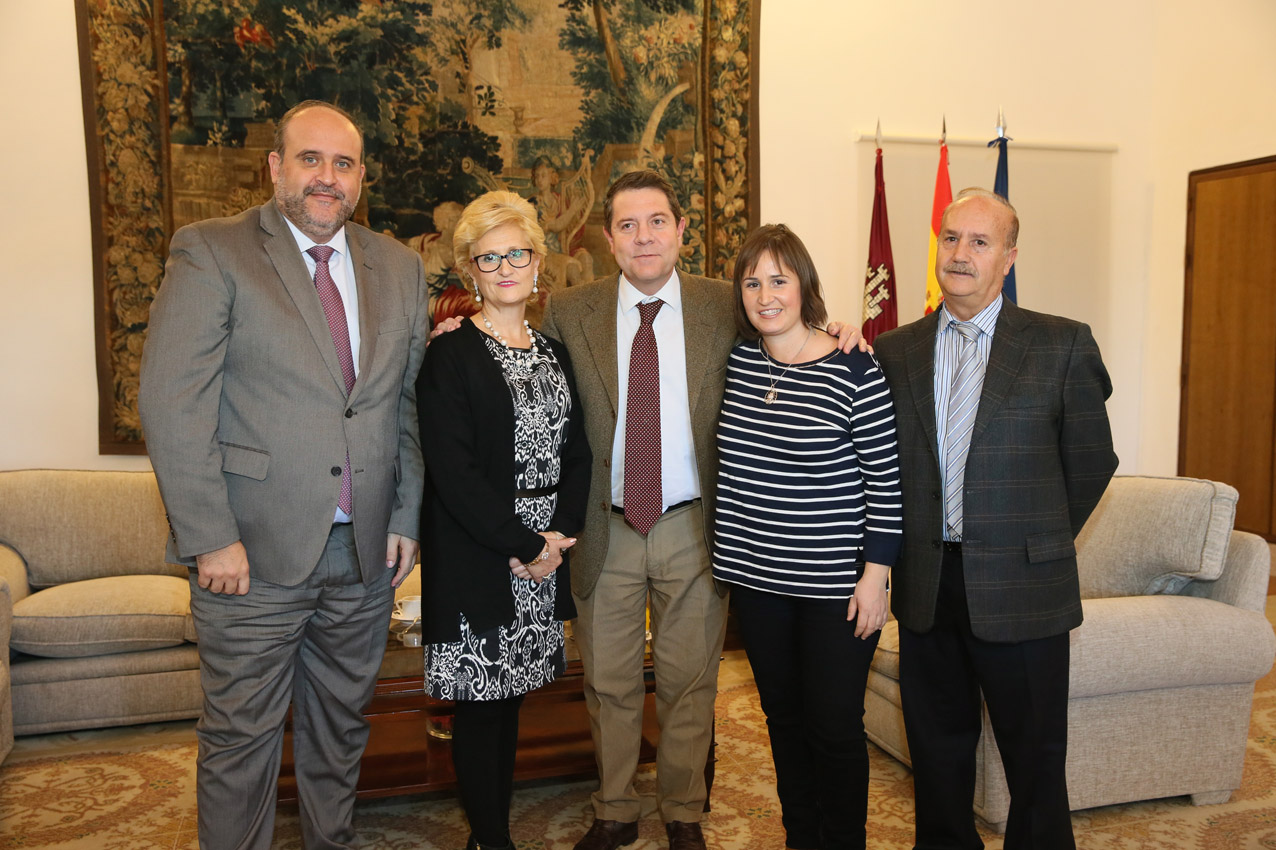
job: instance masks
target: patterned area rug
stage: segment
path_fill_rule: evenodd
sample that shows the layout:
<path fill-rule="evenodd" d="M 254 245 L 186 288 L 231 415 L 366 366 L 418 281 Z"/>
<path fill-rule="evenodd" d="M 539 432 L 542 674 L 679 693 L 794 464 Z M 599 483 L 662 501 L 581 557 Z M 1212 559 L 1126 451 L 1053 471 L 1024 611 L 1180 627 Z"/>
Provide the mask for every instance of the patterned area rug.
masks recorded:
<path fill-rule="evenodd" d="M 175 850 L 196 849 L 193 730 L 187 742 L 139 742 L 107 751 L 81 746 L 64 755 L 24 756 L 19 750 L 0 770 L 0 848 L 48 848 L 52 850 Z M 1257 685 L 1243 783 L 1224 806 L 1195 807 L 1184 797 L 1087 810 L 1072 815 L 1079 849 L 1086 850 L 1253 850 L 1276 847 L 1276 673 L 1270 673 Z M 751 682 L 723 688 L 717 702 L 718 763 L 712 805 L 704 825 L 709 847 L 724 850 L 782 850 L 784 843 L 765 726 Z M 467 831 L 463 816 L 450 794 L 361 801 L 356 810 L 356 824 L 363 846 L 383 850 L 456 850 L 464 846 Z M 568 850 L 588 827 L 591 782 L 544 783 L 516 789 L 512 828 L 519 850 Z M 872 745 L 868 848 L 909 848 L 912 840 L 912 791 L 909 771 Z M 654 813 L 654 772 L 645 768 L 636 784 L 646 805 L 635 850 L 655 850 L 666 846 L 662 827 Z M 280 809 L 273 848 L 299 850 L 302 846 L 294 808 Z M 1001 837 L 982 831 L 989 850 L 1001 849 Z"/>

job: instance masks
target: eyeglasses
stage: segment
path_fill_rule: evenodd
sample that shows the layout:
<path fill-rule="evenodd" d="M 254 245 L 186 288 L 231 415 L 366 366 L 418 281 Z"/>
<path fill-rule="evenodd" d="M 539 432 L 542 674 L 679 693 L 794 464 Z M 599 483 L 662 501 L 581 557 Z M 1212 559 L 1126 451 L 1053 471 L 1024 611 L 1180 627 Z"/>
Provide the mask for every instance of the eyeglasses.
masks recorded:
<path fill-rule="evenodd" d="M 534 251 L 529 248 L 511 249 L 507 254 L 499 254 L 491 252 L 471 258 L 480 271 L 488 273 L 497 271 L 501 265 L 502 261 L 507 261 L 512 268 L 524 268 L 529 265 Z"/>

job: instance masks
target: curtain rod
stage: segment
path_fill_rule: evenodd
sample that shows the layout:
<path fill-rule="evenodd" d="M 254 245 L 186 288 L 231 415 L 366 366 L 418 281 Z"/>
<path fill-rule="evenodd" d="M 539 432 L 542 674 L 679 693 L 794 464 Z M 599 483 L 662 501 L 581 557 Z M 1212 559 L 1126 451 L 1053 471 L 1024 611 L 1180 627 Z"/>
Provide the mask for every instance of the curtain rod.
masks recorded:
<path fill-rule="evenodd" d="M 1050 142 L 1036 141 L 1020 141 L 1012 139 L 1011 148 L 1079 152 L 1116 153 L 1119 147 L 1114 144 Z M 932 136 L 883 135 L 880 140 L 884 143 L 894 143 L 938 145 L 939 138 Z M 948 147 L 986 147 L 988 139 L 960 138 L 949 136 L 947 140 Z M 877 139 L 876 133 L 860 133 L 854 141 L 875 143 Z"/>

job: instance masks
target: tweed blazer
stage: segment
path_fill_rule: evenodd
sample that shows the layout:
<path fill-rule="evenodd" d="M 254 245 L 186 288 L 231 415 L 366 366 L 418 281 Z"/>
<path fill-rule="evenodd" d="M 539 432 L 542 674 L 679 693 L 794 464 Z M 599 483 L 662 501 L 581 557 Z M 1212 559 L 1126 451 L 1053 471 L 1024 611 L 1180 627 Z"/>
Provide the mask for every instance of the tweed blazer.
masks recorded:
<path fill-rule="evenodd" d="M 611 508 L 611 462 L 618 412 L 624 402 L 619 396 L 616 320 L 619 273 L 585 285 L 556 291 L 549 301 L 542 325 L 543 332 L 562 341 L 570 352 L 586 419 L 586 432 L 594 457 L 584 529 L 572 553 L 572 587 L 578 597 L 589 598 L 603 568 L 609 544 L 609 516 Z M 706 544 L 711 546 L 717 468 L 716 429 L 725 383 L 727 361 L 736 337 L 731 285 L 724 282 L 679 272 L 682 296 L 688 396 L 696 460 L 701 489 Z"/>
<path fill-rule="evenodd" d="M 297 585 L 314 569 L 328 537 L 340 492 L 340 473 L 348 452 L 352 476 L 355 538 L 365 581 L 385 569 L 387 530 L 418 540 L 424 469 L 419 440 L 414 384 L 429 334 L 425 283 L 420 256 L 390 238 L 349 222 L 345 226 L 359 302 L 360 345 L 358 378 L 348 397 L 323 307 L 294 237 L 273 200 L 236 216 L 204 221 L 181 228 L 173 237 L 161 287 L 155 299 L 142 361 L 139 405 L 149 451 L 171 526 L 167 557 L 175 563 L 193 565 L 195 556 L 242 540 L 253 577 L 284 585 Z"/>
<path fill-rule="evenodd" d="M 1088 326 L 1068 319 L 1024 310 L 1005 300 L 997 322 L 970 447 L 964 482 L 962 558 L 972 632 L 981 639 L 1011 643 L 1063 633 L 1079 625 L 1082 619 L 1074 539 L 1099 500 L 1117 466 L 1105 405 L 1112 386 Z M 891 386 L 896 411 L 904 505 L 904 544 L 892 577 L 892 611 L 904 626 L 924 634 L 934 623 L 942 555 L 943 496 L 938 457 L 934 387 L 934 354 L 939 312 L 878 337 L 875 351 Z"/>

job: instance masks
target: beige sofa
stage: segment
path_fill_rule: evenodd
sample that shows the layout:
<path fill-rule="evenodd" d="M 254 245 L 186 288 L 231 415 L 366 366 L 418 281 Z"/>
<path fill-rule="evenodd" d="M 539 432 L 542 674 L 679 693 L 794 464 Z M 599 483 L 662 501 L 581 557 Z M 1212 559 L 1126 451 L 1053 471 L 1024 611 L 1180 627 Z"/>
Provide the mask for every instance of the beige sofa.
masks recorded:
<path fill-rule="evenodd" d="M 165 564 L 166 518 L 152 472 L 22 470 L 0 472 L 0 637 L 5 651 L 0 656 L 0 753 L 7 753 L 15 735 L 198 717 L 202 698 L 185 568 Z"/>
<path fill-rule="evenodd" d="M 0 648 L 0 762 L 10 752 L 14 736 L 199 717 L 202 699 L 186 568 L 165 564 L 167 521 L 153 472 L 23 470 L 0 472 Z M 421 593 L 418 569 L 396 590 L 396 597 Z"/>
<path fill-rule="evenodd" d="M 1269 547 L 1259 536 L 1232 530 L 1237 492 L 1227 485 L 1191 478 L 1116 477 L 1077 541 L 1085 622 L 1072 632 L 1067 774 L 1071 809 L 1190 794 L 1194 804 L 1223 803 L 1240 786 L 1255 682 L 1270 670 L 1276 650 L 1276 637 L 1264 614 L 1270 563 Z M 884 630 L 868 681 L 865 723 L 869 739 L 903 762 L 910 763 L 899 700 L 897 623 L 890 621 Z M 1010 800 L 986 710 L 977 759 L 975 813 L 994 828 L 1004 831 Z"/>

